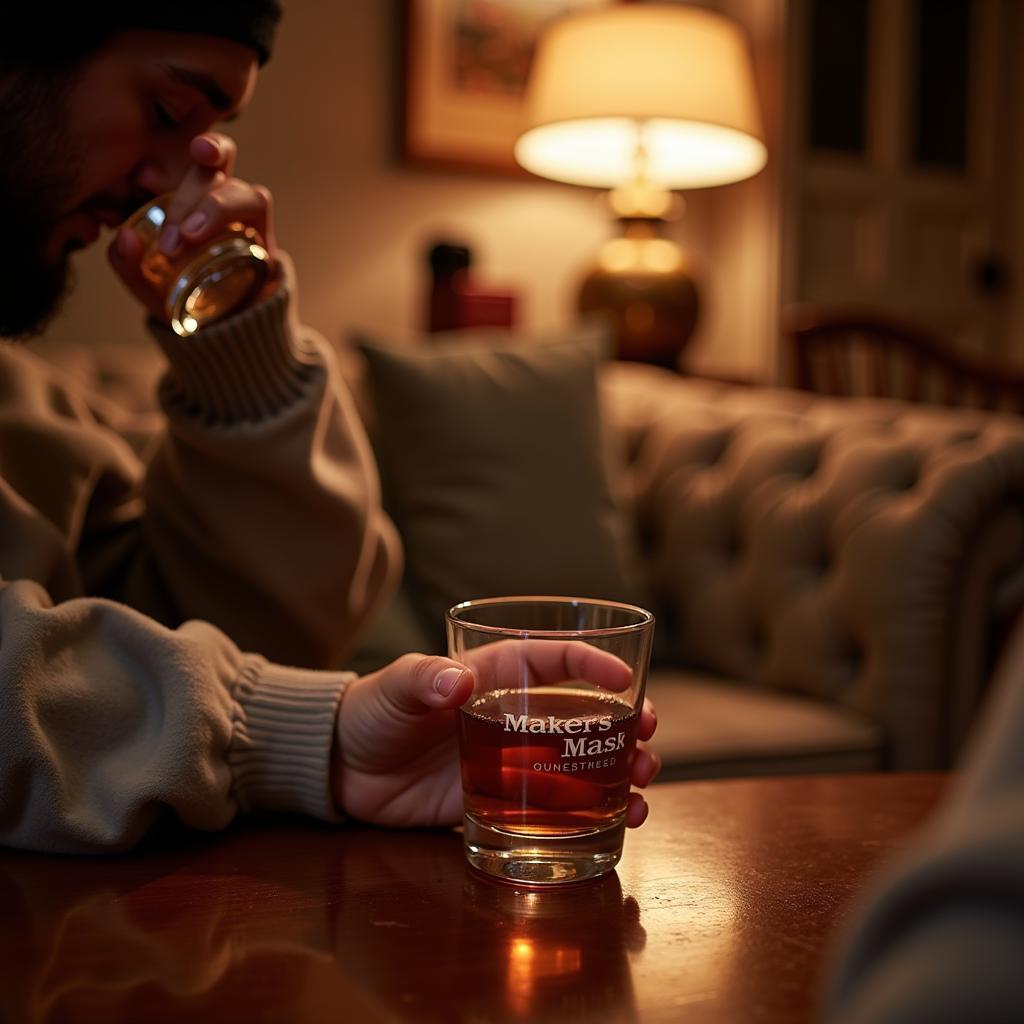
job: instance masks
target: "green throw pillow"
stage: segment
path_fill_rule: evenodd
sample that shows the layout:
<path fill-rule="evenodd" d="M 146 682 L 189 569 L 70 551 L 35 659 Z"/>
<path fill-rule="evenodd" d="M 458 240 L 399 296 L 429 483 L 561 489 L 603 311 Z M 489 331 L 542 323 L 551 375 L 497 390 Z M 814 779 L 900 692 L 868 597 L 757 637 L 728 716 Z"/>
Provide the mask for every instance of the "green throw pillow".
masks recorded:
<path fill-rule="evenodd" d="M 373 408 L 374 436 L 387 505 L 406 543 L 406 580 L 429 627 L 440 639 L 445 609 L 464 599 L 504 595 L 555 594 L 644 602 L 631 520 L 612 483 L 623 465 L 603 435 L 595 373 L 606 344 L 603 332 L 583 328 L 576 336 L 548 344 L 454 336 L 402 346 L 375 344 L 362 335 L 353 340 L 366 359 L 368 388 Z"/>

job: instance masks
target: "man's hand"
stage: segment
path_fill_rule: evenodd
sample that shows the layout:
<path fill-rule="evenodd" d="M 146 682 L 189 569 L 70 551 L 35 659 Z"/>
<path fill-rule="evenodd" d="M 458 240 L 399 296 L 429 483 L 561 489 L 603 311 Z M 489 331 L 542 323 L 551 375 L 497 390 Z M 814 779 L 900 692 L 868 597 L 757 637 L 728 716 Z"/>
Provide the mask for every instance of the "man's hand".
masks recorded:
<path fill-rule="evenodd" d="M 207 132 L 192 139 L 189 152 L 193 165 L 185 175 L 168 206 L 158 245 L 160 253 L 169 260 L 176 261 L 191 252 L 197 252 L 205 243 L 223 233 L 230 223 L 241 222 L 252 227 L 259 233 L 273 264 L 276 247 L 273 226 L 273 202 L 270 192 L 262 186 L 250 184 L 231 175 L 236 155 L 236 145 L 230 137 L 216 132 Z M 162 292 L 143 272 L 144 241 L 130 228 L 123 225 L 107 251 L 111 265 L 130 289 L 158 320 L 167 321 Z M 262 296 L 273 291 L 275 275 L 272 268 L 271 279 Z"/>
<path fill-rule="evenodd" d="M 443 657 L 410 654 L 351 684 L 340 705 L 332 770 L 334 801 L 344 814 L 375 824 L 399 827 L 454 825 L 462 819 L 462 796 L 456 725 L 457 709 L 472 696 L 476 677 L 493 677 L 507 659 L 500 642 L 478 650 L 473 669 Z M 623 681 L 619 660 L 592 648 L 579 660 L 581 645 L 543 642 L 529 648 L 527 657 L 534 682 L 565 680 L 567 662 L 576 660 L 571 678 L 585 679 L 615 691 L 629 686 L 628 669 Z M 655 776 L 660 766 L 657 757 L 639 741 L 631 768 L 632 785 L 644 788 Z M 640 793 L 630 793 L 625 824 L 638 827 L 647 817 L 647 805 Z M 656 728 L 656 716 L 646 700 L 638 722 L 638 740 L 649 741 Z"/>

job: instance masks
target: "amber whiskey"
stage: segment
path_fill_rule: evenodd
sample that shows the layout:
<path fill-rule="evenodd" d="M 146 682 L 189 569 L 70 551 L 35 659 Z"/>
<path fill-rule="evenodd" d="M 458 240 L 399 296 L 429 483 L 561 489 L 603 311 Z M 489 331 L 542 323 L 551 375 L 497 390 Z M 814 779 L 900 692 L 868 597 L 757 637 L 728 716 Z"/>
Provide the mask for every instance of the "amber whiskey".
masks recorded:
<path fill-rule="evenodd" d="M 621 826 L 629 791 L 629 776 L 639 712 L 610 694 L 557 687 L 543 687 L 524 690 L 495 690 L 471 700 L 459 715 L 465 812 L 481 825 L 525 836 L 579 836 Z"/>

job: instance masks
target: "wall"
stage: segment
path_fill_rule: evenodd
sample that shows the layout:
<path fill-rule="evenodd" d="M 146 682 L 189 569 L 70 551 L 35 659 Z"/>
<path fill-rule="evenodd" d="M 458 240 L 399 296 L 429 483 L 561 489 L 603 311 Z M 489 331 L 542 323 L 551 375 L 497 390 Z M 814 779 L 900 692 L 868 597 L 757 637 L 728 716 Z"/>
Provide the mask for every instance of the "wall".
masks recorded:
<path fill-rule="evenodd" d="M 411 335 L 419 321 L 425 277 L 422 252 L 434 235 L 460 236 L 472 244 L 480 272 L 491 284 L 514 287 L 521 294 L 523 327 L 533 331 L 557 330 L 571 321 L 575 283 L 610 228 L 599 193 L 555 184 L 426 171 L 398 166 L 393 156 L 399 73 L 397 57 L 397 4 L 383 0 L 337 3 L 330 0 L 289 0 L 274 58 L 264 71 L 250 110 L 230 128 L 239 144 L 238 174 L 266 184 L 275 193 L 279 241 L 294 257 L 300 274 L 302 318 L 334 340 L 356 325 L 389 334 Z M 707 263 L 706 312 L 693 346 L 694 363 L 726 372 L 767 373 L 773 364 L 777 283 L 777 162 L 770 156 L 769 167 L 751 182 L 689 194 L 687 216 L 672 230 Z M 50 333 L 73 340 L 137 335 L 138 314 L 107 268 L 102 244 L 77 259 L 80 285 Z M 725 0 L 715 5 L 741 20 L 751 33 L 772 153 L 778 133 L 777 70 L 784 0 Z"/>

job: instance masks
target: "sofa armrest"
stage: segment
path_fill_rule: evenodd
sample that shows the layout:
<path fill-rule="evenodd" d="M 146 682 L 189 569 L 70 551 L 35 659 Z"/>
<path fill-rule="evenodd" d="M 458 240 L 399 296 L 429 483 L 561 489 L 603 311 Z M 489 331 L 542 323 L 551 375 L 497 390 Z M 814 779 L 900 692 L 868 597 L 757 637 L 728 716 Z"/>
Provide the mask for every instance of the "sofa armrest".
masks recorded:
<path fill-rule="evenodd" d="M 638 513 L 648 542 L 651 573 L 675 655 L 682 663 L 757 685 L 813 695 L 867 714 L 885 729 L 887 763 L 894 768 L 925 768 L 951 764 L 975 713 L 994 659 L 993 639 L 1001 620 L 1019 612 L 1024 594 L 1024 422 L 1013 416 L 871 400 L 816 400 L 769 388 L 724 389 L 703 402 L 684 386 L 674 402 L 662 397 L 638 435 L 634 472 Z"/>

